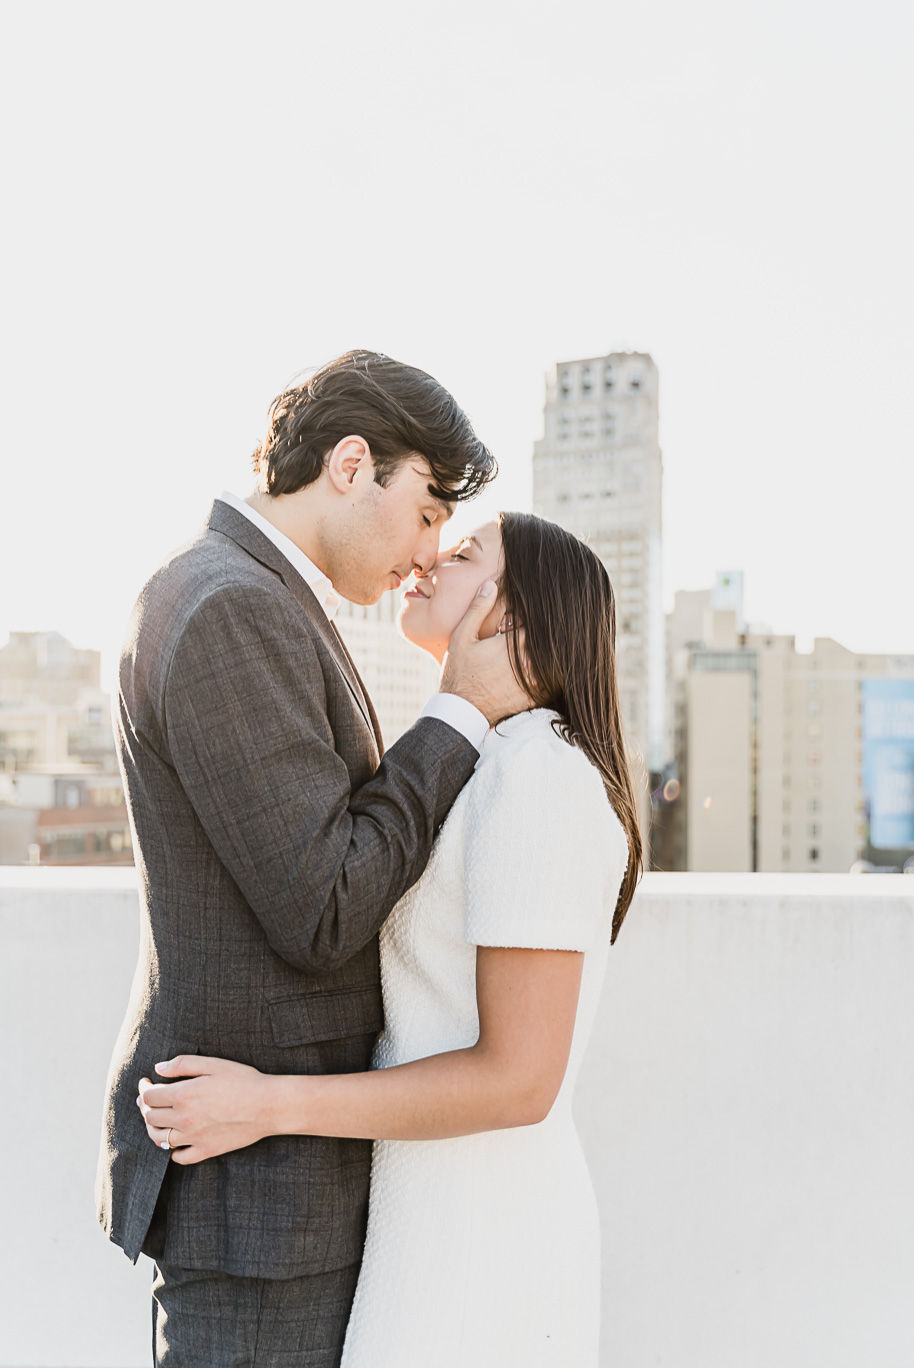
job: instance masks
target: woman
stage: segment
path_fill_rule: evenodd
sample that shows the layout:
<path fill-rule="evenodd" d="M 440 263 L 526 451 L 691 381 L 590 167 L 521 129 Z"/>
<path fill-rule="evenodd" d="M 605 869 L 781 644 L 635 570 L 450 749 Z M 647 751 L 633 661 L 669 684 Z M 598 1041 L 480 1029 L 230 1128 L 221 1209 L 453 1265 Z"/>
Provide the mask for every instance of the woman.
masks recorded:
<path fill-rule="evenodd" d="M 343 1356 L 343 1368 L 508 1367 L 596 1368 L 599 1330 L 599 1231 L 594 1197 L 571 1115 L 571 1093 L 596 1010 L 608 951 L 634 894 L 641 853 L 633 791 L 625 756 L 615 675 L 614 595 L 605 569 L 590 548 L 556 525 L 530 515 L 506 513 L 462 541 L 405 595 L 400 618 L 402 634 L 443 661 L 449 637 L 483 579 L 496 578 L 500 593 L 480 635 L 508 632 L 512 662 L 532 706 L 490 731 L 474 775 L 446 819 L 424 876 L 394 909 L 381 934 L 381 958 L 386 1022 L 370 1074 L 272 1077 L 231 1062 L 188 1057 L 159 1071 L 194 1078 L 172 1085 L 141 1084 L 150 1139 L 180 1147 L 172 1161 L 189 1164 L 278 1133 L 375 1138 L 368 1236 Z"/>

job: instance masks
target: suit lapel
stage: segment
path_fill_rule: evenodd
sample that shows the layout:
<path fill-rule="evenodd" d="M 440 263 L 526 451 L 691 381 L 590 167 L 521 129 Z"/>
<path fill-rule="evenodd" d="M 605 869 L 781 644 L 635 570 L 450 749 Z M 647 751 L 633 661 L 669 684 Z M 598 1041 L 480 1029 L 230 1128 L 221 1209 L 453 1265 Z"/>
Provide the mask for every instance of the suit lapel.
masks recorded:
<path fill-rule="evenodd" d="M 335 624 L 329 623 L 337 641 L 349 664 L 367 709 L 375 736 L 380 757 L 384 755 L 384 745 L 378 718 L 371 699 L 363 683 L 342 636 Z"/>
<path fill-rule="evenodd" d="M 313 592 L 298 572 L 269 538 L 245 516 L 220 500 L 215 500 L 207 523 L 210 528 L 230 538 L 261 563 L 278 575 L 293 595 L 329 648 L 349 689 L 378 745 L 379 754 L 384 752 L 377 717 L 341 637 L 329 620 Z"/>

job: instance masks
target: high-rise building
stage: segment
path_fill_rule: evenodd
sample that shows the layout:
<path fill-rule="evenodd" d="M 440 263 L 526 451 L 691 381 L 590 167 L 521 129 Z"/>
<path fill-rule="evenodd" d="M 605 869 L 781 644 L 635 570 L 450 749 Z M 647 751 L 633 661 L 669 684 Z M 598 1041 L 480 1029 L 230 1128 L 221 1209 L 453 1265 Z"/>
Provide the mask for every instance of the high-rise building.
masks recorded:
<path fill-rule="evenodd" d="M 677 595 L 668 635 L 673 649 L 674 742 L 677 770 L 675 806 L 664 823 L 666 867 L 697 871 L 846 872 L 859 861 L 899 869 L 914 855 L 914 657 L 854 653 L 831 639 L 817 638 L 812 653 L 797 653 L 794 638 L 749 628 L 741 633 L 742 599 L 716 608 L 714 591 Z"/>
<path fill-rule="evenodd" d="M 658 369 L 646 353 L 624 352 L 558 364 L 547 376 L 543 436 L 533 446 L 533 510 L 581 537 L 593 548 L 608 570 L 616 597 L 620 696 L 626 729 L 649 770 L 660 771 L 665 761 L 665 632 L 661 593 L 661 525 L 662 459 L 659 440 Z"/>
<path fill-rule="evenodd" d="M 385 746 L 391 745 L 414 723 L 428 698 L 437 691 L 440 671 L 435 660 L 402 637 L 397 627 L 400 596 L 398 592 L 388 592 L 375 605 L 361 606 L 342 601 L 336 620 L 338 628 L 355 663 L 378 715 Z"/>

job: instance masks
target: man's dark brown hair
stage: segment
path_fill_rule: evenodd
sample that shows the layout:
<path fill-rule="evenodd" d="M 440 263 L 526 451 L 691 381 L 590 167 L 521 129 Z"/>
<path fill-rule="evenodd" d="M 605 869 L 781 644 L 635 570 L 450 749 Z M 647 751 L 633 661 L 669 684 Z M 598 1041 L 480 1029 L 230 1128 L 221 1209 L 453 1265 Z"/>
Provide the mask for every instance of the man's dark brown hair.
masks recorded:
<path fill-rule="evenodd" d="M 266 492 L 274 496 L 294 493 L 318 479 L 329 453 L 345 436 L 360 435 L 369 445 L 377 482 L 384 487 L 410 455 L 423 457 L 431 471 L 430 493 L 445 503 L 472 499 L 496 474 L 495 458 L 476 436 L 469 421 L 450 393 L 427 373 L 374 352 L 355 349 L 321 367 L 308 380 L 284 390 L 269 407 L 266 435 L 252 456 Z"/>

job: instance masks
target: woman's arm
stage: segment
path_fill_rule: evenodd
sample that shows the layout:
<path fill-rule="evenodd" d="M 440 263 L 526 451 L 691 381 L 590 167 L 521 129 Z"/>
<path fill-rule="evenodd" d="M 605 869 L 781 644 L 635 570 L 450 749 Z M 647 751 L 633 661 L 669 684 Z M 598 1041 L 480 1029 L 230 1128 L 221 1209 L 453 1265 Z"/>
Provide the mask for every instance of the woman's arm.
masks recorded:
<path fill-rule="evenodd" d="M 477 951 L 477 999 L 481 1032 L 475 1045 L 386 1069 L 357 1074 L 271 1076 L 234 1062 L 184 1055 L 156 1069 L 163 1076 L 185 1080 L 165 1085 L 141 1080 L 139 1102 L 151 1140 L 180 1147 L 173 1157 L 176 1163 L 189 1164 L 249 1145 L 270 1134 L 294 1134 L 378 1139 L 431 1140 L 540 1122 L 549 1113 L 564 1076 L 572 1039 L 584 956 L 579 952 L 481 947 Z"/>

